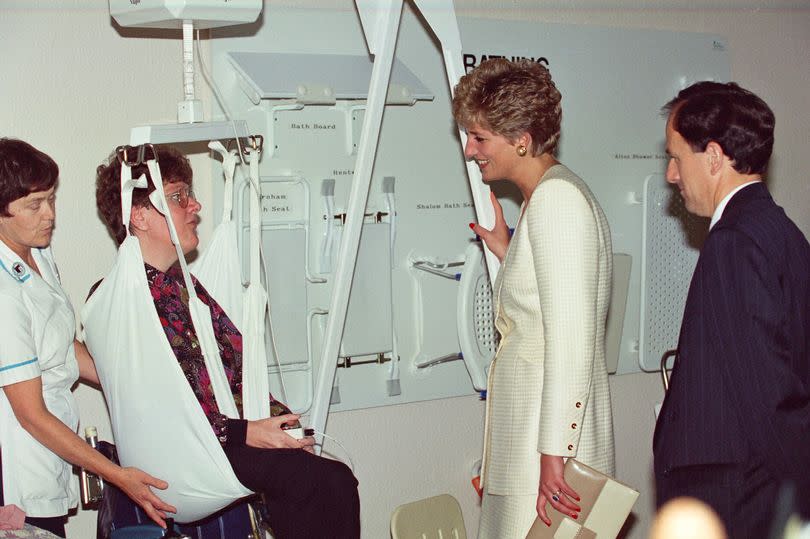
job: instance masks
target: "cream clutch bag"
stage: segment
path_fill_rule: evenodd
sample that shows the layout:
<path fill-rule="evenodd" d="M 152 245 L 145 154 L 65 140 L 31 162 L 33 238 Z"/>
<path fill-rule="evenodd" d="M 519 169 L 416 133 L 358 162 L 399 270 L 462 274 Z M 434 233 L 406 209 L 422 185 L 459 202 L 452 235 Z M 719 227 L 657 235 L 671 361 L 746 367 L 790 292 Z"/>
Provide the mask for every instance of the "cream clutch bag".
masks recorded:
<path fill-rule="evenodd" d="M 526 539 L 615 539 L 639 495 L 639 492 L 573 459 L 568 459 L 565 465 L 564 476 L 567 483 L 579 494 L 581 511 L 578 519 L 574 520 L 550 507 L 548 513 L 552 523 L 550 527 L 537 517 L 529 532 Z"/>

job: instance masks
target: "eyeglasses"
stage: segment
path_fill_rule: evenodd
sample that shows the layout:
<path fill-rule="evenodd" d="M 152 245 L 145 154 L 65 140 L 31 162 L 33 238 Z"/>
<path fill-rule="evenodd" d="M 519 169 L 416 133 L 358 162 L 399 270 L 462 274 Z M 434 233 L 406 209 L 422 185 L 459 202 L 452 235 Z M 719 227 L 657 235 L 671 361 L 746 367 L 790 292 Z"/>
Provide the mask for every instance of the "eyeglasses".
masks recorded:
<path fill-rule="evenodd" d="M 191 187 L 183 187 L 178 191 L 171 194 L 167 194 L 167 199 L 178 205 L 179 207 L 184 209 L 188 207 L 189 199 L 195 198 L 194 193 Z"/>

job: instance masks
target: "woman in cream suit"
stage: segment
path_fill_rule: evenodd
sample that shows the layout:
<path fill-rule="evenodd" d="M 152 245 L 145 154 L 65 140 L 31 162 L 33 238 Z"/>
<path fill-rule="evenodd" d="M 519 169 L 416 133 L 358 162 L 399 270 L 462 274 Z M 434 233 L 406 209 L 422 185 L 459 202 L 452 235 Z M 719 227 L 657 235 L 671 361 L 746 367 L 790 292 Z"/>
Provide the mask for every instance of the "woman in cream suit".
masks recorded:
<path fill-rule="evenodd" d="M 495 59 L 484 62 L 460 80 L 452 103 L 455 120 L 468 131 L 465 158 L 476 160 L 485 182 L 504 180 L 512 182 L 524 196 L 520 217 L 511 240 L 499 202 L 492 196 L 497 221 L 493 230 L 471 225 L 503 263 L 495 285 L 496 325 L 502 339 L 489 373 L 482 484 L 484 490 L 479 538 L 524 538 L 537 515 L 549 525 L 548 506 L 577 518 L 579 496 L 566 483 L 563 476 L 564 458 L 573 457 L 609 475 L 615 471 L 610 398 L 605 360 L 605 325 L 612 279 L 612 250 L 608 225 L 603 212 L 586 183 L 554 158 L 560 131 L 560 94 L 544 66 L 533 62 Z"/>

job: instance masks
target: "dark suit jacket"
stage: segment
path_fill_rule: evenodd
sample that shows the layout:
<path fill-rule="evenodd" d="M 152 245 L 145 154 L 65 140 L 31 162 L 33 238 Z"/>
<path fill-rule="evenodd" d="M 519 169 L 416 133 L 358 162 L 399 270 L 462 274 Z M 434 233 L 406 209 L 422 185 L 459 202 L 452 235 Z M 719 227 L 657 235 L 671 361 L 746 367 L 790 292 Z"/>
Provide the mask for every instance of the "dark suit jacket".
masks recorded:
<path fill-rule="evenodd" d="M 718 223 L 711 229 L 700 254 L 688 293 L 678 345 L 678 355 L 668 391 L 657 422 L 653 444 L 656 478 L 678 467 L 722 463 L 745 463 L 754 459 L 765 463 L 775 481 L 794 480 L 802 483 L 810 473 L 810 247 L 804 235 L 773 200 L 762 182 L 743 188 L 732 197 Z"/>

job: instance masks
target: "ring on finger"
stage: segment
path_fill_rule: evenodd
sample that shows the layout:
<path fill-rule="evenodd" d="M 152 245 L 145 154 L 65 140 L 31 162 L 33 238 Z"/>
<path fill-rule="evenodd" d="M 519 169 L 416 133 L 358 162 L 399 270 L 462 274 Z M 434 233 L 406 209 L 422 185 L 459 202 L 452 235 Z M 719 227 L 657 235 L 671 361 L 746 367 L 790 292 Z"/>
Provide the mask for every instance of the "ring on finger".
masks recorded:
<path fill-rule="evenodd" d="M 552 500 L 556 502 L 559 502 L 560 500 L 561 491 L 559 490 L 558 490 L 552 494 Z"/>

